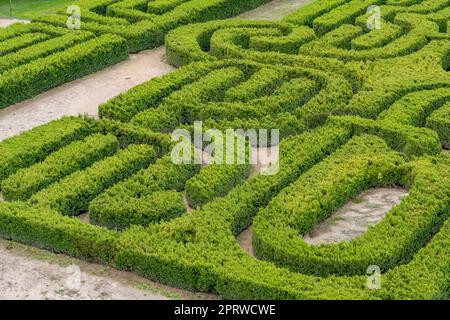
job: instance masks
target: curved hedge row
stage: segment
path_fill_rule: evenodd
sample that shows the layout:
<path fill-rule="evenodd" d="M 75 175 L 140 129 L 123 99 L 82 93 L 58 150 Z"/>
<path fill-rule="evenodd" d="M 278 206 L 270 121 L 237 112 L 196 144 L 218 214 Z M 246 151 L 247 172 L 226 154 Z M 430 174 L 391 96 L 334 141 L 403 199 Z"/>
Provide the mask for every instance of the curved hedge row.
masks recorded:
<path fill-rule="evenodd" d="M 81 29 L 93 32 L 98 35 L 108 33 L 119 35 L 127 40 L 130 52 L 135 52 L 156 47 L 164 43 L 164 36 L 167 32 L 180 26 L 191 23 L 231 17 L 245 11 L 256 7 L 269 1 L 267 0 L 249 0 L 245 1 L 235 0 L 193 0 L 166 2 L 158 2 L 149 4 L 149 0 L 81 0 L 77 4 L 81 9 Z M 65 26 L 67 18 L 66 8 L 60 10 L 58 14 L 49 14 L 38 17 L 37 21 L 59 26 Z"/>
<path fill-rule="evenodd" d="M 450 149 L 450 103 L 446 104 L 439 109 L 435 111 L 428 117 L 426 122 L 426 126 L 437 132 L 438 135 L 442 144 L 446 149 Z"/>
<path fill-rule="evenodd" d="M 283 136 L 301 132 L 308 128 L 321 125 L 332 112 L 338 112 L 341 105 L 345 105 L 352 96 L 352 86 L 342 76 L 314 69 L 277 66 L 269 67 L 261 63 L 233 60 L 227 60 L 222 62 L 199 62 L 182 68 L 170 74 L 143 84 L 111 100 L 100 107 L 101 117 L 119 120 L 131 120 L 132 124 L 158 131 L 167 132 L 181 126 L 192 125 L 194 121 L 203 120 L 205 127 L 216 128 L 272 128 L 275 122 Z M 270 73 L 270 81 L 266 76 Z M 295 121 L 296 125 L 291 124 Z"/>
<path fill-rule="evenodd" d="M 317 58 L 298 54 L 299 47 L 316 38 L 314 32 L 308 27 L 276 22 L 262 21 L 228 20 L 214 21 L 198 24 L 194 24 L 181 27 L 167 34 L 165 42 L 168 62 L 176 66 L 181 66 L 196 61 L 215 61 L 219 59 L 246 59 L 256 61 L 262 61 L 267 64 L 295 65 L 333 72 L 344 75 L 356 87 L 357 77 L 339 61 L 335 59 Z"/>
<path fill-rule="evenodd" d="M 427 36 L 431 33 L 438 33 L 439 26 L 420 15 L 405 14 L 401 15 L 397 15 L 394 20 L 394 24 L 399 26 L 402 30 L 400 37 L 395 38 L 386 33 L 380 36 L 384 41 L 387 44 L 366 50 L 349 50 L 345 48 L 345 43 L 350 39 L 358 38 L 364 31 L 362 27 L 345 24 L 336 29 L 332 29 L 324 36 L 301 47 L 300 54 L 328 57 L 343 60 L 370 60 L 392 58 L 409 54 L 416 51 L 426 45 L 429 41 Z M 389 36 L 391 37 L 391 41 L 384 40 Z"/>
<path fill-rule="evenodd" d="M 254 236 L 253 241 L 256 255 L 261 258 L 302 273 L 319 275 L 323 276 L 333 274 L 364 274 L 369 265 L 378 265 L 383 272 L 411 260 L 417 250 L 427 243 L 436 230 L 440 228 L 450 214 L 449 200 L 450 195 L 446 186 L 450 183 L 448 167 L 444 165 L 426 166 L 405 165 L 399 155 L 391 152 L 380 138 L 360 136 L 309 171 L 272 200 L 270 204 L 257 215 L 253 225 Z M 349 243 L 342 242 L 335 245 L 310 246 L 299 236 L 311 231 L 314 226 L 325 219 L 347 201 L 368 187 L 399 185 L 408 187 L 409 195 L 399 205 L 392 209 L 382 221 Z"/>
<path fill-rule="evenodd" d="M 81 222 L 80 220 L 65 216 L 60 215 L 54 211 L 46 208 L 41 208 L 31 207 L 21 202 L 0 202 L 0 234 L 2 238 L 16 241 L 44 248 L 82 258 L 92 261 L 110 264 L 116 252 L 116 244 L 119 234 L 109 230 Z"/>

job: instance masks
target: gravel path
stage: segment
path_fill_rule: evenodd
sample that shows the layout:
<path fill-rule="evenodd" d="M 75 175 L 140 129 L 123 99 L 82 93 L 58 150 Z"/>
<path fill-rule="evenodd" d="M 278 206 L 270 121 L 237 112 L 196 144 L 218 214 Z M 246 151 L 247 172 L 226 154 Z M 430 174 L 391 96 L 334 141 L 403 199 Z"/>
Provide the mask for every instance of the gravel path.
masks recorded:
<path fill-rule="evenodd" d="M 286 15 L 295 11 L 301 7 L 306 5 L 312 2 L 312 0 L 274 0 L 266 4 L 257 8 L 244 13 L 237 17 L 244 19 L 257 20 L 280 20 Z"/>
<path fill-rule="evenodd" d="M 80 266 L 76 264 L 69 264 L 64 266 L 43 260 L 31 259 L 27 255 L 23 255 L 16 249 L 9 247 L 3 241 L 0 245 L 0 254 L 1 258 L 0 263 L 0 299 L 29 299 L 33 300 L 52 299 L 121 299 L 125 298 L 134 299 L 164 299 L 163 295 L 148 292 L 124 285 L 109 277 L 94 275 L 81 270 Z"/>
<path fill-rule="evenodd" d="M 158 284 L 129 272 L 120 271 L 100 265 L 86 262 L 63 255 L 50 253 L 50 252 L 4 240 L 0 240 L 0 300 L 14 300 L 18 299 L 41 300 L 51 299 L 56 300 L 70 299 L 83 300 L 89 299 L 104 300 L 116 300 L 121 299 L 144 300 L 183 299 L 217 299 L 217 295 L 190 292 Z"/>

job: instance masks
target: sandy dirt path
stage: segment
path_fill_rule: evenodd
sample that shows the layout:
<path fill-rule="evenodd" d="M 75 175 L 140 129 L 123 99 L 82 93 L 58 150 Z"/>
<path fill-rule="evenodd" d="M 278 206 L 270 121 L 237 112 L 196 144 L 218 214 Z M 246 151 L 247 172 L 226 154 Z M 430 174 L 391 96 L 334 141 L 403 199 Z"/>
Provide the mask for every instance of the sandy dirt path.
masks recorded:
<path fill-rule="evenodd" d="M 244 19 L 257 20 L 281 20 L 283 17 L 312 2 L 312 0 L 274 0 L 266 4 L 257 8 L 244 13 L 237 17 Z"/>
<path fill-rule="evenodd" d="M 0 300 L 14 300 L 18 299 L 41 300 L 50 299 L 54 300 L 71 299 L 87 300 L 85 299 L 108 300 L 128 299 L 137 300 L 190 299 L 217 299 L 216 295 L 197 293 L 181 290 L 158 284 L 129 272 L 120 271 L 100 265 L 89 263 L 65 256 L 4 240 L 0 240 Z"/>
<path fill-rule="evenodd" d="M 399 204 L 403 198 L 408 195 L 408 190 L 397 188 L 376 188 L 365 191 L 347 203 L 332 215 L 332 216 L 316 226 L 314 230 L 304 237 L 305 241 L 310 244 L 327 244 L 343 242 L 348 242 L 366 232 L 370 226 L 374 225 L 381 221 L 391 209 Z"/>
<path fill-rule="evenodd" d="M 165 51 L 164 46 L 156 49 L 144 51 L 133 55 L 127 60 L 93 74 L 63 85 L 46 92 L 34 98 L 4 109 L 0 110 L 0 140 L 13 136 L 37 126 L 59 118 L 65 115 L 74 115 L 85 114 L 93 116 L 98 116 L 98 106 L 119 94 L 133 87 L 150 79 L 169 73 L 175 68 L 166 63 L 164 59 Z"/>

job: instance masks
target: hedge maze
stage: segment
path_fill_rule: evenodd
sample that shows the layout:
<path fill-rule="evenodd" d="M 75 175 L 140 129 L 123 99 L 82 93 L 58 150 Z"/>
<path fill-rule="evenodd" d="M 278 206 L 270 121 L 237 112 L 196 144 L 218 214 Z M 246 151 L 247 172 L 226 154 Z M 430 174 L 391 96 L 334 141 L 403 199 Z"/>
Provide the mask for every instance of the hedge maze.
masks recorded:
<path fill-rule="evenodd" d="M 76 3 L 81 11 L 79 17 L 65 7 L 56 14 L 43 15 L 27 25 L 16 24 L 0 31 L 0 109 L 35 96 L 54 87 L 92 73 L 128 58 L 128 53 L 155 47 L 164 44 L 164 34 L 178 26 L 198 21 L 206 21 L 219 18 L 226 18 L 257 6 L 268 0 L 200 0 L 172 1 L 160 0 L 156 1 L 140 0 L 83 0 Z M 80 26 L 68 28 L 71 21 L 79 21 Z"/>
<path fill-rule="evenodd" d="M 116 35 L 108 34 L 97 37 L 91 32 L 74 30 L 38 23 L 29 24 L 16 24 L 0 30 L 0 109 L 29 98 L 57 86 L 94 72 L 125 59 L 129 56 L 126 41 Z"/>
<path fill-rule="evenodd" d="M 77 3 L 81 10 L 81 28 L 99 34 L 111 33 L 119 35 L 127 40 L 130 52 L 134 52 L 158 46 L 164 44 L 164 35 L 169 31 L 181 25 L 223 18 L 229 18 L 242 12 L 256 7 L 270 0 L 249 0 L 245 1 L 235 0 L 158 0 L 154 1 L 142 0 L 82 0 Z M 38 18 L 38 21 L 60 26 L 65 26 L 67 19 L 67 11 L 65 7 L 57 14 L 51 14 Z"/>
<path fill-rule="evenodd" d="M 229 299 L 448 299 L 450 292 L 450 159 L 447 150 L 450 143 L 450 0 L 327 0 L 314 2 L 278 22 L 226 20 L 189 24 L 169 32 L 166 38 L 168 60 L 180 69 L 138 86 L 100 106 L 100 120 L 72 117 L 60 119 L 0 143 L 0 181 L 4 202 L 0 203 L 0 236 L 124 269 L 176 287 L 216 292 Z M 209 165 L 172 163 L 171 131 L 182 128 L 191 132 L 200 119 L 204 129 L 257 128 L 279 129 L 281 134 L 279 172 L 274 175 L 250 175 L 251 164 Z M 187 23 L 232 15 L 236 3 L 255 6 L 258 1 L 89 1 L 85 37 L 108 33 L 107 19 L 127 27 L 114 29 L 136 50 L 155 45 L 140 37 L 135 27 L 155 28 L 159 24 L 167 26 L 164 32 L 174 29 L 171 18 Z M 408 195 L 377 224 L 352 241 L 335 244 L 308 245 L 302 237 L 353 197 L 372 187 L 400 186 L 408 189 Z M 235 236 L 252 225 L 255 257 L 250 256 L 237 244 Z M 381 14 L 381 29 L 369 29 L 366 24 L 371 15 L 366 8 L 378 4 Z M 381 286 L 377 289 L 367 287 L 370 266 L 381 268 Z M 19 39 L 24 46 L 42 40 L 47 34 L 25 32 Z M 188 21 L 179 14 L 178 8 L 197 4 L 201 10 Z M 89 211 L 90 223 L 82 222 L 74 216 Z M 218 3 L 230 3 L 228 9 L 215 16 Z M 1 52 L 14 49 L 5 41 Z M 187 210 L 186 200 L 195 210 Z"/>

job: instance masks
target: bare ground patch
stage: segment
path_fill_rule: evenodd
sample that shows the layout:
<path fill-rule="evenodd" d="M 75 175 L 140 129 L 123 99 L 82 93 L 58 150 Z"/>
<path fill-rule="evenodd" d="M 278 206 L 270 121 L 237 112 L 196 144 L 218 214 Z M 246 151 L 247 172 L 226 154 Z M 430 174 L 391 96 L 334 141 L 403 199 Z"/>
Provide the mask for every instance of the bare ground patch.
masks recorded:
<path fill-rule="evenodd" d="M 344 241 L 350 241 L 368 230 L 369 226 L 374 225 L 383 219 L 390 209 L 399 204 L 402 198 L 407 195 L 407 191 L 399 188 L 378 188 L 367 190 L 358 196 L 350 201 L 342 207 L 332 216 L 321 223 L 310 233 L 303 238 L 308 244 L 337 243 Z"/>
<path fill-rule="evenodd" d="M 238 16 L 238 18 L 253 20 L 281 20 L 283 17 L 312 2 L 314 0 L 274 0 L 266 4 L 257 8 L 244 13 Z"/>
<path fill-rule="evenodd" d="M 15 23 L 28 23 L 31 21 L 26 20 L 14 19 L 4 18 L 0 18 L 0 28 L 4 28 Z"/>

